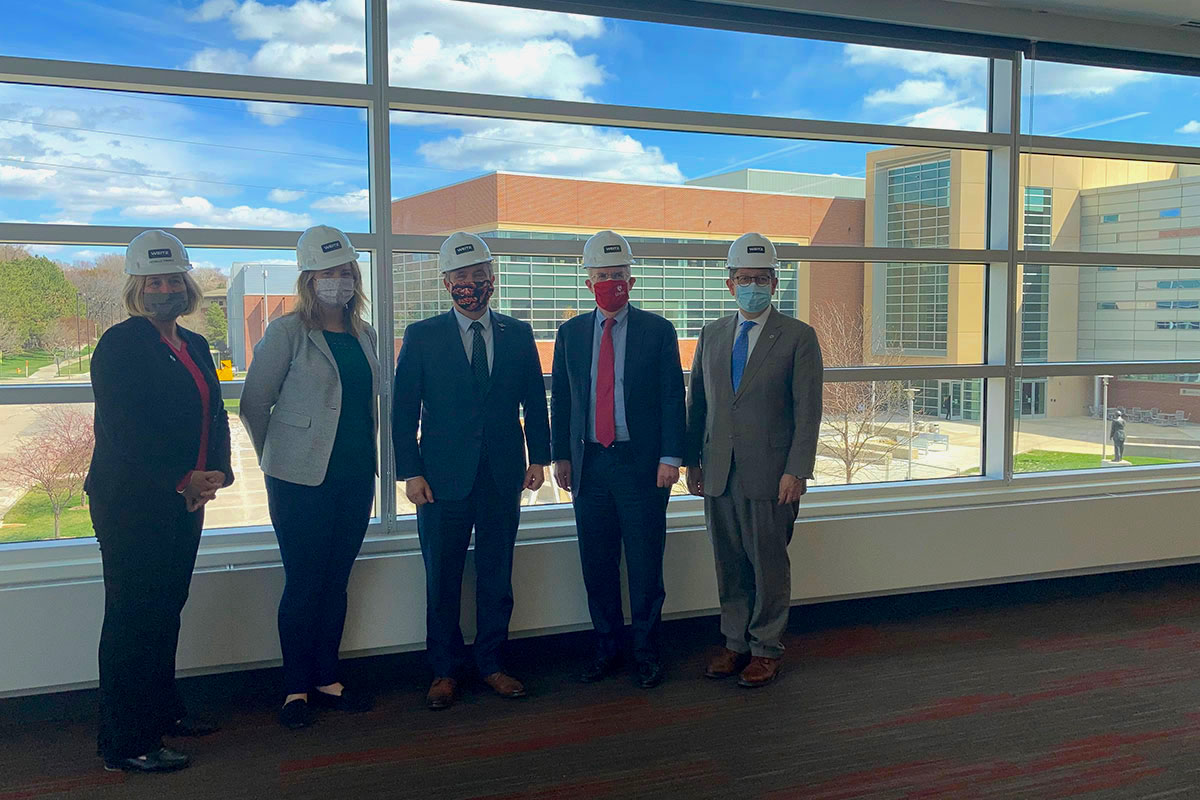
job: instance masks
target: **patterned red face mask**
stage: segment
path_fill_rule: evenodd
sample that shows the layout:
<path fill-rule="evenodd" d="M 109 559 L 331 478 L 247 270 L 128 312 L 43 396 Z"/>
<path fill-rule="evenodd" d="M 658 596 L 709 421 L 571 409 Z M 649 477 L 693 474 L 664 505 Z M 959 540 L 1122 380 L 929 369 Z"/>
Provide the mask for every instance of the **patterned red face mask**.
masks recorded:
<path fill-rule="evenodd" d="M 462 310 L 471 313 L 479 311 L 487 305 L 494 292 L 494 279 L 487 279 L 478 281 L 461 281 L 450 284 L 450 292 L 454 303 Z"/>

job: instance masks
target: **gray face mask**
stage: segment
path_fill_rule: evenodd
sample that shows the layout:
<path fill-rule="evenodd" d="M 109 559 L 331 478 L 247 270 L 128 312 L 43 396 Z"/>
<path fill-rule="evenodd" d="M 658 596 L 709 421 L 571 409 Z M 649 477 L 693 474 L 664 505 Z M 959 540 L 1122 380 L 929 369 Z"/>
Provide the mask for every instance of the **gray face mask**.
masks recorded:
<path fill-rule="evenodd" d="M 166 293 L 155 293 L 147 292 L 143 294 L 143 302 L 147 310 L 159 321 L 168 321 L 179 317 L 186 310 L 188 302 L 188 296 L 186 291 L 175 291 Z"/>
<path fill-rule="evenodd" d="M 355 283 L 353 277 L 340 277 L 338 278 L 318 278 L 314 281 L 316 296 L 321 303 L 331 307 L 344 307 L 355 295 Z"/>

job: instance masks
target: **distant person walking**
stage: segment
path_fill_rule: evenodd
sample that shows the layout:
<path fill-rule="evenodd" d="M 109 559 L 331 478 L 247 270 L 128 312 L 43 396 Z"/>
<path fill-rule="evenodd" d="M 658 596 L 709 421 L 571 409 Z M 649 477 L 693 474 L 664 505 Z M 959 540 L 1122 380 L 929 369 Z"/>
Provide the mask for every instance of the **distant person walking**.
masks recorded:
<path fill-rule="evenodd" d="M 1110 437 L 1113 442 L 1114 450 L 1113 461 L 1116 462 L 1124 461 L 1123 456 L 1126 439 L 1126 421 L 1122 413 L 1118 411 L 1115 418 L 1112 423 L 1110 431 Z"/>

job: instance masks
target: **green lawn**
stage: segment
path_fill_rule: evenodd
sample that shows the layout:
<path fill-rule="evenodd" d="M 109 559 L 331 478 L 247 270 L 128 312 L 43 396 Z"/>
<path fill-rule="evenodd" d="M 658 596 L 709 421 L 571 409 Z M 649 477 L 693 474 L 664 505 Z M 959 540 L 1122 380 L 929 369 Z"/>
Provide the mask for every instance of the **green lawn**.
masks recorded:
<path fill-rule="evenodd" d="M 235 416 L 238 414 L 240 407 L 240 399 L 224 399 L 224 406 L 227 412 L 231 416 Z"/>
<path fill-rule="evenodd" d="M 46 351 L 29 351 L 4 355 L 3 361 L 0 361 L 0 379 L 26 378 L 26 366 L 28 361 L 28 374 L 32 374 L 42 367 L 54 363 L 53 356 Z"/>
<path fill-rule="evenodd" d="M 48 498 L 40 491 L 34 490 L 29 492 L 4 516 L 3 525 L 0 529 L 0 542 L 16 542 L 49 539 L 53 539 L 53 515 Z M 60 538 L 92 537 L 93 531 L 87 509 L 77 505 L 78 500 L 62 513 Z"/>
<path fill-rule="evenodd" d="M 1034 450 L 1014 455 L 1014 472 L 1023 473 L 1091 469 L 1096 469 L 1102 466 L 1098 455 L 1053 451 Z M 1171 464 L 1184 462 L 1180 460 L 1132 456 L 1125 459 L 1135 466 Z M 980 475 L 980 468 L 973 468 L 958 474 L 962 476 Z"/>
<path fill-rule="evenodd" d="M 66 376 L 81 375 L 89 372 L 91 357 L 87 356 L 77 362 L 71 362 L 60 367 L 59 376 Z"/>

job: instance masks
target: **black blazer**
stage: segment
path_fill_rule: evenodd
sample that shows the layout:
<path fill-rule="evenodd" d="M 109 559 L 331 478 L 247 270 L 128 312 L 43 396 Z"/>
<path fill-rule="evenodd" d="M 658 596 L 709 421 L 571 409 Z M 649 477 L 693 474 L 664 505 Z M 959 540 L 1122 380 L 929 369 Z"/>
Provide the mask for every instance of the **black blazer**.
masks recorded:
<path fill-rule="evenodd" d="M 543 375 L 531 325 L 492 310 L 493 361 L 490 388 L 485 397 L 476 393 L 473 373 L 463 345 L 454 310 L 407 326 L 397 362 L 394 389 L 392 434 L 398 480 L 421 476 L 429 483 L 435 501 L 466 499 L 474 485 L 480 458 L 485 449 L 496 485 L 503 492 L 521 492 L 527 467 L 526 447 L 530 464 L 550 464 L 549 428 Z M 520 410 L 524 410 L 524 429 L 521 422 Z"/>
<path fill-rule="evenodd" d="M 129 502 L 130 498 L 168 492 L 175 494 L 177 485 L 196 465 L 202 425 L 202 406 L 191 373 L 173 354 L 149 319 L 132 317 L 103 333 L 91 359 L 91 379 L 95 402 L 94 412 L 95 446 L 85 488 L 93 502 Z M 207 340 L 200 335 L 179 326 L 178 331 L 208 385 L 210 418 L 206 465 L 208 470 L 220 470 L 226 475 L 225 487 L 233 482 L 229 423 Z"/>
<path fill-rule="evenodd" d="M 656 488 L 658 462 L 665 457 L 683 458 L 685 442 L 685 392 L 676 331 L 673 325 L 662 317 L 630 305 L 625 344 L 624 393 L 626 419 L 633 451 L 633 470 L 648 487 Z M 577 492 L 581 484 L 588 416 L 591 412 L 591 365 L 597 310 L 571 318 L 559 327 L 554 349 L 551 410 L 554 461 L 568 459 L 572 462 L 572 488 Z"/>

